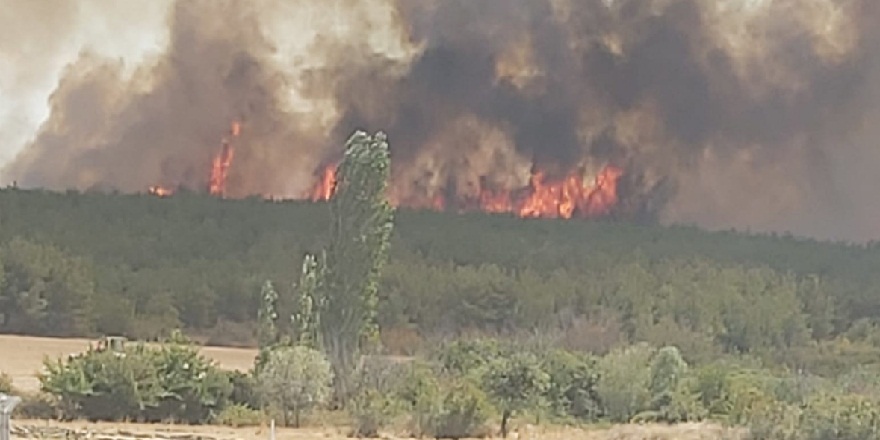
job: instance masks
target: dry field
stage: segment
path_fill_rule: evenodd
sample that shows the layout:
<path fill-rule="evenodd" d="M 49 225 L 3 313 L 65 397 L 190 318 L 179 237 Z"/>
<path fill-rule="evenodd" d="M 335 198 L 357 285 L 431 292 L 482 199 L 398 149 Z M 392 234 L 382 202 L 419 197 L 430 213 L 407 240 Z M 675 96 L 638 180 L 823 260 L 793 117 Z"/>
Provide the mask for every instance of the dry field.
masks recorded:
<path fill-rule="evenodd" d="M 96 341 L 85 339 L 68 339 L 29 337 L 24 336 L 0 335 L 0 371 L 12 376 L 14 385 L 19 389 L 29 392 L 38 391 L 39 385 L 36 375 L 42 367 L 44 357 L 54 358 L 63 357 L 86 350 L 91 342 L 94 346 Z M 224 368 L 246 371 L 252 366 L 257 352 L 253 349 L 230 348 L 220 347 L 203 347 L 202 351 L 206 356 L 215 360 Z"/>

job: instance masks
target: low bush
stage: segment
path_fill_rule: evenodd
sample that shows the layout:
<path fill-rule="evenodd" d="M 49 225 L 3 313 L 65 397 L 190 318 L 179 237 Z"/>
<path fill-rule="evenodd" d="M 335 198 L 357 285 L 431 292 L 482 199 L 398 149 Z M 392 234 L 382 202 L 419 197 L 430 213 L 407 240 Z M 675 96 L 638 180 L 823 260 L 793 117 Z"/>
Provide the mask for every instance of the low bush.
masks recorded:
<path fill-rule="evenodd" d="M 102 420 L 181 421 L 188 423 L 206 422 L 227 403 L 232 390 L 230 378 L 205 358 L 177 332 L 170 341 L 156 349 L 149 349 L 142 345 L 129 349 L 124 353 L 91 350 L 66 360 L 46 361 L 44 374 L 40 376 L 43 391 L 57 397 L 64 418 L 82 417 L 94 421 Z"/>
<path fill-rule="evenodd" d="M 485 393 L 469 380 L 455 380 L 443 390 L 443 396 L 439 406 L 435 408 L 435 414 L 431 416 L 426 434 L 435 438 L 456 439 L 481 437 L 488 434 L 487 422 L 492 414 L 492 407 Z"/>
<path fill-rule="evenodd" d="M 264 422 L 266 418 L 263 412 L 249 407 L 245 405 L 238 404 L 234 404 L 226 407 L 214 416 L 214 423 L 234 427 L 240 427 L 257 426 Z"/>
<path fill-rule="evenodd" d="M 36 393 L 34 394 L 25 394 L 20 396 L 22 400 L 15 408 L 14 413 L 16 417 L 26 419 L 36 419 L 49 420 L 61 418 L 61 412 L 59 408 L 57 399 L 50 395 L 43 393 Z"/>
<path fill-rule="evenodd" d="M 655 352 L 653 348 L 645 344 L 638 344 L 631 347 L 616 349 L 605 356 L 598 362 L 599 378 L 596 389 L 603 409 L 604 417 L 613 422 L 629 422 L 633 417 L 641 412 L 649 409 L 651 398 L 650 388 L 651 380 L 651 360 Z"/>
<path fill-rule="evenodd" d="M 378 438 L 381 430 L 392 424 L 395 418 L 400 412 L 400 403 L 395 396 L 384 393 L 374 388 L 367 388 L 359 391 L 349 403 L 348 410 L 354 425 L 350 435 L 359 438 Z"/>
<path fill-rule="evenodd" d="M 549 382 L 545 395 L 545 399 L 553 416 L 560 418 L 570 418 L 583 422 L 596 422 L 601 415 L 600 401 L 596 388 L 599 378 L 596 358 L 588 355 L 577 354 L 561 350 L 553 350 L 542 355 L 542 367 L 549 376 Z"/>

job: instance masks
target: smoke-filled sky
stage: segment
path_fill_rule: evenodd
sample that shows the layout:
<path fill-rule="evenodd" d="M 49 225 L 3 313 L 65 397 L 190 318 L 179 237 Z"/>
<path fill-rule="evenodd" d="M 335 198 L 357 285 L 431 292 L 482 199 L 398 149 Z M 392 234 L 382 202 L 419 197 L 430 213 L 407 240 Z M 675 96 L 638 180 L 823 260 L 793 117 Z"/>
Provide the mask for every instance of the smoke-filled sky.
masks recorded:
<path fill-rule="evenodd" d="M 230 195 L 265 194 L 296 197 L 309 188 L 319 167 L 338 158 L 343 140 L 355 129 L 387 130 L 392 147 L 394 186 L 403 200 L 425 199 L 439 193 L 468 196 L 482 185 L 510 188 L 526 185 L 532 165 L 557 176 L 581 168 L 589 177 L 609 163 L 625 169 L 621 211 L 649 213 L 667 223 L 694 223 L 705 227 L 784 231 L 821 238 L 863 241 L 880 238 L 880 69 L 880 2 L 869 0 L 450 0 L 435 2 L 416 0 L 241 0 L 84 0 L 80 1 L 5 0 L 0 16 L 0 161 L 6 162 L 0 180 L 28 187 L 143 190 L 150 185 L 205 187 L 211 160 L 234 119 L 243 122 L 227 187 Z"/>

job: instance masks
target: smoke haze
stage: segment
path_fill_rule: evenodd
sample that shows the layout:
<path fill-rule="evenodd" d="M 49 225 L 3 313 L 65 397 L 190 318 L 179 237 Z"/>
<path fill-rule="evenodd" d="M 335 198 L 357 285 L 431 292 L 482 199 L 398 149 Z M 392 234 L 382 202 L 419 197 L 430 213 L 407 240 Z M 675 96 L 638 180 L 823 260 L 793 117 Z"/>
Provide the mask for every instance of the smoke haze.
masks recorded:
<path fill-rule="evenodd" d="M 483 186 L 510 188 L 525 185 L 534 166 L 558 176 L 580 169 L 592 176 L 608 163 L 625 169 L 618 214 L 719 228 L 786 231 L 813 237 L 862 241 L 880 238 L 880 172 L 880 64 L 880 5 L 874 0 L 468 0 L 280 1 L 197 0 L 173 2 L 95 1 L 63 3 L 13 0 L 0 13 L 0 94 L 0 129 L 12 133 L 43 118 L 38 128 L 17 139 L 24 144 L 2 172 L 3 179 L 23 186 L 141 191 L 154 184 L 204 189 L 213 157 L 233 120 L 243 123 L 228 181 L 230 195 L 302 196 L 322 166 L 339 158 L 344 140 L 356 128 L 388 131 L 394 163 L 392 185 L 399 199 L 415 205 L 438 194 L 474 195 Z M 42 115 L 34 103 L 47 88 L 52 90 Z"/>

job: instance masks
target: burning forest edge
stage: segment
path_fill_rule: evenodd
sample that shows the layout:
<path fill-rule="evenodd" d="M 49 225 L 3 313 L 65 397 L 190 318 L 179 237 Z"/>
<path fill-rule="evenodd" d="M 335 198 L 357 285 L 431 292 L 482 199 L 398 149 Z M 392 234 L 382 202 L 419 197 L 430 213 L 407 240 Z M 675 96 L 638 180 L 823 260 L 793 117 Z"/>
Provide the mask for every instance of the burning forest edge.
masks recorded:
<path fill-rule="evenodd" d="M 498 188 L 482 183 L 474 197 L 458 197 L 439 194 L 423 199 L 401 198 L 399 189 L 392 185 L 388 194 L 389 200 L 393 205 L 416 209 L 426 209 L 438 211 L 475 211 L 510 214 L 525 218 L 597 218 L 609 215 L 618 203 L 618 182 L 624 173 L 622 169 L 612 165 L 605 165 L 591 182 L 585 177 L 585 170 L 580 169 L 562 177 L 552 178 L 544 171 L 534 166 L 531 171 L 528 185 L 520 188 Z M 235 154 L 234 140 L 240 136 L 243 124 L 239 121 L 233 121 L 230 126 L 229 135 L 222 139 L 220 151 L 213 157 L 206 187 L 209 195 L 223 198 L 227 197 L 228 176 Z M 310 190 L 300 198 L 316 202 L 329 200 L 335 190 L 337 163 L 329 163 L 322 168 Z M 163 198 L 174 196 L 175 190 L 172 186 L 154 185 L 148 188 L 148 194 Z M 265 198 L 274 198 L 270 195 L 261 194 Z"/>

